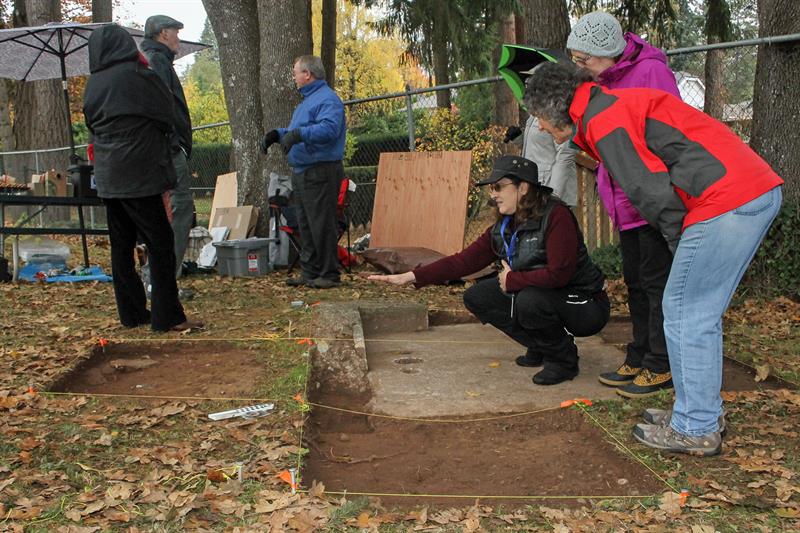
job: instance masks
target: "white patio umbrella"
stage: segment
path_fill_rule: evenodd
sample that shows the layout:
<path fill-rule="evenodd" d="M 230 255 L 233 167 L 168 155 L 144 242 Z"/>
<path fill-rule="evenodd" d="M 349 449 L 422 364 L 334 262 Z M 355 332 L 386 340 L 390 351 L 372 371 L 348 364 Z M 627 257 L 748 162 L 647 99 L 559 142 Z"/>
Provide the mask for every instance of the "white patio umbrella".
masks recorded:
<path fill-rule="evenodd" d="M 28 81 L 48 79 L 61 79 L 68 123 L 72 165 L 77 163 L 69 109 L 69 97 L 67 87 L 67 78 L 90 74 L 89 64 L 88 41 L 92 31 L 110 23 L 50 23 L 42 26 L 14 28 L 0 30 L 0 78 Z M 190 41 L 182 41 L 176 58 L 182 57 L 208 47 L 208 45 Z M 142 29 L 126 28 L 138 45 L 144 37 Z"/>

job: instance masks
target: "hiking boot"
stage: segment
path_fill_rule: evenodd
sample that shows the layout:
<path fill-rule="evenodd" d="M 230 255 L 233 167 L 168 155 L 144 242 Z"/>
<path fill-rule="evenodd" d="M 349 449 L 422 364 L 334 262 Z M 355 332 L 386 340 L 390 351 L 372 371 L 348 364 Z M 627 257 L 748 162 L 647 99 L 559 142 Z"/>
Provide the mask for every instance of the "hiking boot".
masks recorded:
<path fill-rule="evenodd" d="M 640 442 L 652 448 L 672 452 L 703 456 L 710 456 L 720 454 L 722 446 L 722 438 L 719 431 L 697 436 L 691 436 L 678 433 L 669 426 L 664 426 L 640 423 L 636 425 L 633 431 L 633 436 Z"/>
<path fill-rule="evenodd" d="M 321 289 L 327 289 L 337 287 L 342 283 L 338 280 L 333 280 L 328 278 L 318 277 L 311 281 L 307 283 L 310 287 Z"/>
<path fill-rule="evenodd" d="M 557 365 L 551 364 L 549 365 L 545 365 L 543 369 L 534 375 L 532 379 L 533 383 L 540 385 L 554 385 L 567 380 L 572 380 L 579 372 L 577 363 L 573 368 L 567 368 Z"/>
<path fill-rule="evenodd" d="M 528 348 L 526 354 L 516 357 L 515 361 L 517 365 L 524 367 L 537 367 L 542 366 L 543 362 L 543 355 L 534 353 L 531 348 Z"/>
<path fill-rule="evenodd" d="M 618 387 L 633 382 L 634 378 L 641 372 L 641 367 L 632 367 L 626 364 L 622 364 L 616 371 L 601 374 L 598 378 L 599 382 L 607 386 Z"/>
<path fill-rule="evenodd" d="M 654 373 L 645 367 L 633 380 L 631 383 L 618 387 L 616 391 L 619 395 L 630 398 L 641 398 L 658 394 L 659 391 L 673 388 L 673 383 L 671 377 L 671 372 L 659 373 Z"/>
<path fill-rule="evenodd" d="M 306 285 L 310 285 L 309 280 L 301 276 L 291 278 L 287 278 L 286 283 L 289 287 L 300 287 Z"/>
<path fill-rule="evenodd" d="M 661 409 L 650 408 L 644 410 L 642 413 L 642 417 L 647 424 L 663 426 L 667 426 L 670 424 L 672 413 L 671 409 L 667 410 Z M 724 410 L 718 419 L 718 432 L 724 437 L 727 432 L 725 415 Z"/>

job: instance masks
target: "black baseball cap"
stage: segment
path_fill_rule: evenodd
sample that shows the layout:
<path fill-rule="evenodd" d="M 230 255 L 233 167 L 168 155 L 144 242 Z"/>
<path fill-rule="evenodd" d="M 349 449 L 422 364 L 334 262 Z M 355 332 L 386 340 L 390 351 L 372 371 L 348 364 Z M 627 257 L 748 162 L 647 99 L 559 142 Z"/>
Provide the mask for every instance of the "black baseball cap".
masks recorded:
<path fill-rule="evenodd" d="M 489 176 L 476 184 L 482 186 L 495 183 L 505 177 L 513 178 L 530 183 L 541 188 L 552 192 L 552 188 L 541 185 L 538 178 L 538 168 L 535 162 L 520 156 L 506 155 L 500 157 L 495 161 L 493 169 Z"/>

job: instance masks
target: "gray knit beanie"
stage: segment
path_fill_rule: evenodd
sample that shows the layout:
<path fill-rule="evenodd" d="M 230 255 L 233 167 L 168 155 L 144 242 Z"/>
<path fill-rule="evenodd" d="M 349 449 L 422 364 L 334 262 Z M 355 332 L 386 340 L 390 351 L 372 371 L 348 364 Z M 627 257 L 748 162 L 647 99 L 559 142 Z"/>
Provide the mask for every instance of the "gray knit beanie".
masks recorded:
<path fill-rule="evenodd" d="M 582 16 L 573 27 L 567 39 L 567 48 L 573 50 L 597 57 L 615 57 L 621 54 L 626 46 L 621 26 L 615 17 L 603 11 L 596 11 Z"/>

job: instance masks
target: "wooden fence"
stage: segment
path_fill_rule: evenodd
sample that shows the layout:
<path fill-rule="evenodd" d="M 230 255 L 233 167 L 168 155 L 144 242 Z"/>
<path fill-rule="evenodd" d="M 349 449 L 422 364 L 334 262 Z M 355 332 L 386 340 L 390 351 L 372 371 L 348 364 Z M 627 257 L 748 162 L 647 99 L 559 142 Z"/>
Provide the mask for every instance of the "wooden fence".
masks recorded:
<path fill-rule="evenodd" d="M 613 224 L 600 199 L 597 191 L 595 170 L 598 163 L 583 153 L 579 153 L 576 158 L 578 189 L 578 202 L 574 211 L 583 232 L 587 248 L 591 251 L 600 247 L 618 242 L 618 233 L 613 229 Z"/>

